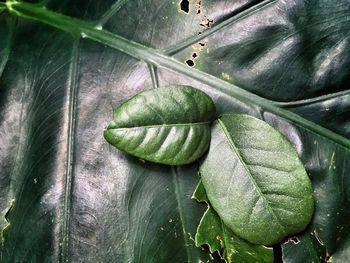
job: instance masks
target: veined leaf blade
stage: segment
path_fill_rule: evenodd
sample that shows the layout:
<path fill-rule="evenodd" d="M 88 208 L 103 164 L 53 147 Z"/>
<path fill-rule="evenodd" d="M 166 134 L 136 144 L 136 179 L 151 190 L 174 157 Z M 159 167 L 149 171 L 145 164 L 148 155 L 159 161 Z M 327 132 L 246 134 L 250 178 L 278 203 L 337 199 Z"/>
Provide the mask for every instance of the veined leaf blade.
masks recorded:
<path fill-rule="evenodd" d="M 209 152 L 200 168 L 201 177 L 210 202 L 223 221 L 239 236 L 253 243 L 267 245 L 277 243 L 290 234 L 301 232 L 310 221 L 314 208 L 311 182 L 295 150 L 283 136 L 266 123 L 253 117 L 242 115 L 229 114 L 221 117 L 213 127 L 211 144 Z"/>
<path fill-rule="evenodd" d="M 143 159 L 158 163 L 174 165 L 188 164 L 202 156 L 209 146 L 210 138 L 210 122 L 215 118 L 215 106 L 210 97 L 203 92 L 191 87 L 178 85 L 176 86 L 169 86 L 146 91 L 137 95 L 120 106 L 116 108 L 115 115 L 115 120 L 105 129 L 104 134 L 107 141 L 118 148 L 128 153 Z"/>

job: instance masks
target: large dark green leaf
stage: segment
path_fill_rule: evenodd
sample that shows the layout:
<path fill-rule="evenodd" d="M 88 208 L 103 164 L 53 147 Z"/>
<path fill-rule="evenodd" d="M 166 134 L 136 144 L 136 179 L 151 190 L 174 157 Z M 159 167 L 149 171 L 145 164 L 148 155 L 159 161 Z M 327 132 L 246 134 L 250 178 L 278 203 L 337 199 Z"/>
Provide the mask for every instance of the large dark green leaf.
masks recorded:
<path fill-rule="evenodd" d="M 122 101 L 147 87 L 152 88 L 152 81 L 147 66 L 123 54 L 94 43 L 80 42 L 69 35 L 38 24 L 22 20 L 16 31 L 8 62 L 5 53 L 2 61 L 6 66 L 1 78 L 1 137 L 0 195 L 1 229 L 8 223 L 3 219 L 14 198 L 14 206 L 9 215 L 10 227 L 4 231 L 4 246 L 1 252 L 3 262 L 80 262 L 108 262 L 112 259 L 118 262 L 167 262 L 171 259 L 177 262 L 196 262 L 210 259 L 208 253 L 196 248 L 191 238 L 195 233 L 196 228 L 204 209 L 196 204 L 190 197 L 197 183 L 197 166 L 171 168 L 145 163 L 122 154 L 103 139 L 103 130 L 113 116 L 113 108 Z M 10 30 L 12 23 L 0 24 L 3 31 Z"/>
<path fill-rule="evenodd" d="M 328 255 L 325 247 L 321 245 L 318 239 L 317 234 L 313 232 L 309 233 L 309 229 L 306 233 L 297 237 L 290 237 L 287 241 L 283 246 L 283 262 L 287 263 L 310 262 L 320 262 L 329 260 L 329 255 Z"/>
<path fill-rule="evenodd" d="M 220 77 L 263 96 L 277 100 L 289 101 L 327 94 L 348 89 L 349 77 L 349 33 L 350 29 L 349 20 L 350 4 L 345 0 L 338 1 L 326 0 L 279 0 L 260 10 L 253 15 L 244 16 L 240 19 L 226 25 L 223 29 L 211 34 L 206 39 L 204 35 L 197 36 L 197 41 L 205 41 L 208 48 L 199 54 L 197 67 L 215 76 Z M 180 52 L 179 57 L 188 56 L 191 48 Z M 210 16 L 214 20 L 213 31 L 217 20 L 220 28 L 220 17 Z"/>
<path fill-rule="evenodd" d="M 293 143 L 306 166 L 315 190 L 316 209 L 308 233 L 317 233 L 316 242 L 326 249 L 335 262 L 342 262 L 349 258 L 350 182 L 347 172 L 350 166 L 349 140 L 313 126 L 309 123 L 270 106 L 275 105 L 288 109 L 348 138 L 350 124 L 349 113 L 350 103 L 347 85 L 349 73 L 349 4 L 347 0 L 333 1 L 284 0 L 278 1 L 230 0 L 201 1 L 201 13 L 197 14 L 197 1 L 192 1 L 188 15 L 179 9 L 179 1 L 114 1 L 52 1 L 45 2 L 49 7 L 59 12 L 91 21 L 89 33 L 102 33 L 100 26 L 126 38 L 157 49 L 165 49 L 164 53 L 176 56 L 180 62 L 193 60 L 196 67 L 216 76 L 231 81 L 264 97 L 285 100 L 285 103 L 266 102 L 262 108 L 260 99 L 253 96 L 249 102 L 236 87 L 183 65 L 152 49 L 136 49 L 132 43 L 117 46 L 116 36 L 110 34 L 98 43 L 86 40 L 78 40 L 79 26 L 65 28 L 70 34 L 21 18 L 16 25 L 16 18 L 6 12 L 1 13 L 0 36 L 0 210 L 3 218 L 15 198 L 14 206 L 8 214 L 10 225 L 4 232 L 4 243 L 1 254 L 4 262 L 55 262 L 59 261 L 110 262 L 111 258 L 119 262 L 191 262 L 206 261 L 208 254 L 195 247 L 192 240 L 203 209 L 189 198 L 197 182 L 195 165 L 179 169 L 147 164 L 126 156 L 108 145 L 101 135 L 104 127 L 112 117 L 114 107 L 147 87 L 179 83 L 196 87 L 208 92 L 215 100 L 219 113 L 230 111 L 249 113 L 265 120 L 278 129 Z M 298 244 L 290 244 L 285 258 L 293 257 L 300 247 L 315 247 L 315 239 L 301 238 Z M 323 260 L 326 255 L 322 250 L 314 249 Z M 7 224 L 6 220 L 0 219 L 1 228 Z M 305 262 L 313 258 L 305 254 Z M 309 99 L 295 102 L 299 97 Z M 125 52 L 138 58 L 131 58 Z"/>

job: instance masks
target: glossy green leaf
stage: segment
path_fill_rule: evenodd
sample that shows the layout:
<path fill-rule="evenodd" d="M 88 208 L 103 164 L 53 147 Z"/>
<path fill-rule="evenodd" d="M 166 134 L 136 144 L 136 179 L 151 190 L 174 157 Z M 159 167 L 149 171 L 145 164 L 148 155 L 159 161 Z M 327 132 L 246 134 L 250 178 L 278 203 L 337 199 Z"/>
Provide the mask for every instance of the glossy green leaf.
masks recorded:
<path fill-rule="evenodd" d="M 4 244 L 1 254 L 3 262 L 80 262 L 110 262 L 111 258 L 119 262 L 206 262 L 211 259 L 207 251 L 196 248 L 192 239 L 205 208 L 189 199 L 197 183 L 196 164 L 174 170 L 142 162 L 126 156 L 107 144 L 101 135 L 105 126 L 113 117 L 113 108 L 145 88 L 174 84 L 189 85 L 203 90 L 213 98 L 219 114 L 230 112 L 246 113 L 264 120 L 283 133 L 296 148 L 311 178 L 315 194 L 315 215 L 308 229 L 318 234 L 317 242 L 326 249 L 333 262 L 342 262 L 350 255 L 349 236 L 350 179 L 348 175 L 350 155 L 350 96 L 348 86 L 349 41 L 348 0 L 330 1 L 221 0 L 209 1 L 190 1 L 188 14 L 180 10 L 179 1 L 107 0 L 103 1 L 83 0 L 45 0 L 46 10 L 39 5 L 30 5 L 29 9 L 22 8 L 20 13 L 0 12 L 0 207 L 3 218 L 15 198 L 15 205 L 7 216 L 11 224 L 4 232 Z M 47 16 L 49 9 L 78 19 L 63 17 Z M 313 243 L 308 239 L 300 238 L 299 246 L 312 247 Z M 300 250 L 293 242 L 284 258 L 293 256 L 293 249 Z M 230 82 L 260 95 L 245 94 Z M 282 103 L 262 98 L 273 98 L 286 101 Z M 195 63 L 192 68 L 186 65 L 188 59 Z M 33 21 L 39 9 L 42 16 Z M 214 20 L 206 28 L 207 19 Z"/>
<path fill-rule="evenodd" d="M 272 248 L 268 248 L 263 246 L 251 244 L 240 238 L 233 233 L 223 222 L 217 214 L 211 207 L 207 198 L 203 184 L 200 181 L 194 193 L 194 197 L 198 202 L 205 201 L 208 205 L 208 209 L 204 214 L 199 224 L 195 238 L 196 244 L 197 246 L 208 245 L 211 253 L 219 252 L 228 263 L 235 262 L 248 263 L 259 262 L 266 263 L 273 262 L 273 255 Z"/>
<path fill-rule="evenodd" d="M 119 149 L 137 157 L 153 162 L 174 165 L 188 164 L 196 160 L 206 152 L 209 146 L 210 138 L 210 124 L 213 120 L 215 116 L 215 105 L 209 96 L 197 89 L 187 86 L 174 85 L 155 89 L 148 91 L 142 92 L 116 108 L 115 113 L 114 121 L 110 123 L 104 132 L 104 136 L 107 141 Z"/>
<path fill-rule="evenodd" d="M 209 152 L 200 168 L 201 177 L 210 202 L 223 221 L 234 233 L 252 243 L 269 245 L 277 243 L 290 234 L 301 232 L 311 220 L 314 207 L 311 182 L 294 148 L 280 133 L 264 122 L 248 115 L 229 114 L 221 116 L 212 129 L 212 138 Z"/>

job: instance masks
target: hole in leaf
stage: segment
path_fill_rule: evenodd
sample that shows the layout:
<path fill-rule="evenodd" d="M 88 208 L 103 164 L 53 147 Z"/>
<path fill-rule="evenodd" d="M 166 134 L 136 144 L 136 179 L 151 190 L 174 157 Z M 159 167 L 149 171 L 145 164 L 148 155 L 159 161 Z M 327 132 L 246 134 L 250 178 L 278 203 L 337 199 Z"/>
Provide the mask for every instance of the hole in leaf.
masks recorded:
<path fill-rule="evenodd" d="M 328 262 L 326 263 L 330 262 L 330 258 L 331 258 L 328 254 L 325 258 L 325 262 Z"/>
<path fill-rule="evenodd" d="M 205 46 L 205 43 L 199 42 L 199 45 L 203 47 Z"/>
<path fill-rule="evenodd" d="M 273 247 L 274 261 L 272 262 L 277 263 L 283 263 L 282 256 L 282 249 L 280 244 L 276 244 L 278 245 L 274 245 Z"/>
<path fill-rule="evenodd" d="M 195 66 L 194 65 L 194 61 L 190 59 L 186 61 L 186 64 L 191 67 Z"/>
<path fill-rule="evenodd" d="M 326 263 L 328 263 L 332 262 L 332 260 L 331 256 L 328 251 L 327 249 L 325 260 Z"/>
<path fill-rule="evenodd" d="M 293 242 L 295 244 L 297 244 L 301 241 L 296 237 L 291 237 L 287 240 Z"/>
<path fill-rule="evenodd" d="M 201 12 L 201 0 L 198 0 L 196 4 L 197 8 L 196 14 L 199 15 Z"/>
<path fill-rule="evenodd" d="M 182 0 L 180 3 L 180 8 L 183 12 L 188 13 L 189 13 L 189 0 Z"/>
<path fill-rule="evenodd" d="M 12 201 L 11 205 L 8 209 L 4 216 L 4 217 L 7 223 L 8 222 L 9 224 L 9 216 L 12 209 L 14 205 L 14 201 Z"/>
<path fill-rule="evenodd" d="M 192 56 L 192 58 L 197 58 L 197 53 L 193 53 Z"/>

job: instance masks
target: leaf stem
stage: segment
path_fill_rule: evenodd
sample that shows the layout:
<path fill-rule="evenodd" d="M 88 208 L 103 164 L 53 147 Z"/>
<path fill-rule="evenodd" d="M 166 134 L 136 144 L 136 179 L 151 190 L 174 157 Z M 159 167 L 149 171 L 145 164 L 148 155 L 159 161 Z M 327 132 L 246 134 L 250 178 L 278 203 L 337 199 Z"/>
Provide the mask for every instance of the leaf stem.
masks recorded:
<path fill-rule="evenodd" d="M 330 94 L 322 95 L 317 97 L 300 100 L 296 101 L 284 102 L 275 102 L 274 104 L 277 106 L 284 108 L 291 108 L 296 107 L 305 106 L 330 100 L 340 97 L 346 96 L 350 95 L 350 90 L 346 90 L 342 91 L 336 92 Z"/>
<path fill-rule="evenodd" d="M 296 125 L 304 128 L 314 133 L 325 137 L 350 150 L 350 140 L 341 136 L 298 115 L 275 105 L 272 101 L 263 98 L 220 79 L 206 73 L 187 66 L 181 62 L 158 51 L 152 48 L 146 47 L 138 43 L 129 40 L 95 26 L 91 23 L 50 11 L 45 8 L 22 2 L 12 1 L 6 3 L 8 10 L 15 15 L 44 23 L 59 29 L 70 33 L 77 37 L 87 38 L 120 51 L 140 60 L 144 61 L 160 68 L 164 68 L 192 78 L 213 87 L 217 91 L 230 96 L 247 104 L 261 107 L 263 110 L 268 111 L 283 118 Z"/>
<path fill-rule="evenodd" d="M 121 9 L 128 1 L 129 0 L 118 0 L 110 7 L 106 13 L 104 13 L 100 19 L 97 24 L 98 25 L 102 26 L 107 23 L 107 21 Z"/>
<path fill-rule="evenodd" d="M 181 187 L 179 182 L 178 167 L 174 166 L 171 166 L 171 169 L 173 177 L 173 181 L 175 188 L 175 194 L 177 202 L 180 219 L 182 228 L 182 232 L 184 241 L 187 258 L 187 263 L 191 263 L 194 261 L 193 260 L 191 256 L 191 252 L 189 248 L 190 243 L 187 236 L 187 232 L 185 227 L 186 223 L 185 221 L 184 210 L 181 198 L 181 193 L 184 191 L 181 191 Z"/>
<path fill-rule="evenodd" d="M 150 73 L 152 81 L 153 88 L 158 88 L 159 86 L 159 81 L 158 76 L 156 71 L 157 71 L 156 67 L 154 65 L 150 64 L 148 64 L 149 73 Z"/>
<path fill-rule="evenodd" d="M 67 134 L 67 149 L 66 160 L 67 164 L 65 174 L 65 181 L 64 204 L 63 236 L 62 239 L 61 254 L 62 262 L 68 262 L 69 244 L 70 244 L 69 235 L 68 236 L 69 231 L 71 218 L 70 214 L 71 206 L 72 187 L 73 181 L 74 146 L 75 128 L 75 118 L 74 113 L 76 112 L 78 79 L 79 57 L 79 39 L 74 41 L 72 49 L 72 60 L 70 64 L 69 87 L 69 93 L 67 103 L 68 108 L 67 117 L 68 121 Z"/>

